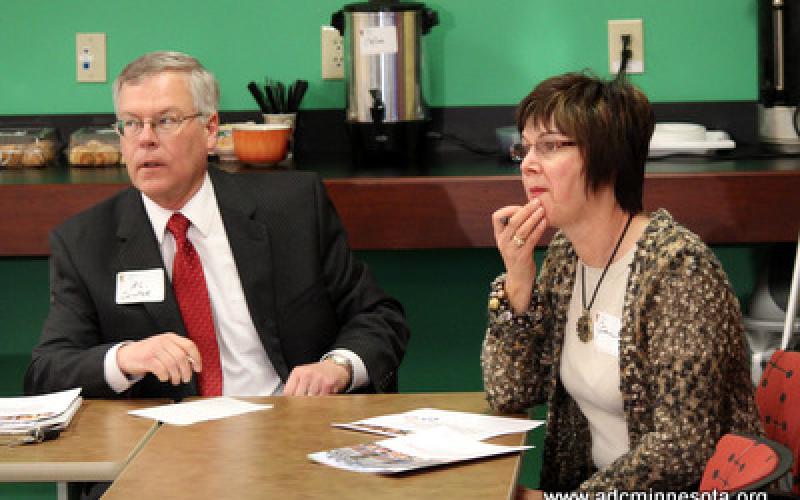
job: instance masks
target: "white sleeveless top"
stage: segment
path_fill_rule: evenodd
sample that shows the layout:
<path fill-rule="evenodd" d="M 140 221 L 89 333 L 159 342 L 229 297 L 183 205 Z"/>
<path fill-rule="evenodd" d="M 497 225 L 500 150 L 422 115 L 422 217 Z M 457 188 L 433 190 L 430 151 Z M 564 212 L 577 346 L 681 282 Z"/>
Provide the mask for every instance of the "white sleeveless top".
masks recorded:
<path fill-rule="evenodd" d="M 565 338 L 560 365 L 560 375 L 562 383 L 588 420 L 592 440 L 591 447 L 594 464 L 599 469 L 605 468 L 621 455 L 629 451 L 627 425 L 623 411 L 618 353 L 619 331 L 613 318 L 618 318 L 617 325 L 621 322 L 625 292 L 631 264 L 636 246 L 635 245 L 620 259 L 611 265 L 600 287 L 590 312 L 593 328 L 592 340 L 584 344 L 577 336 L 576 323 L 582 312 L 581 261 L 577 263 L 573 291 L 567 317 Z M 587 307 L 603 269 L 587 267 L 585 269 Z M 608 325 L 603 329 L 598 322 Z"/>

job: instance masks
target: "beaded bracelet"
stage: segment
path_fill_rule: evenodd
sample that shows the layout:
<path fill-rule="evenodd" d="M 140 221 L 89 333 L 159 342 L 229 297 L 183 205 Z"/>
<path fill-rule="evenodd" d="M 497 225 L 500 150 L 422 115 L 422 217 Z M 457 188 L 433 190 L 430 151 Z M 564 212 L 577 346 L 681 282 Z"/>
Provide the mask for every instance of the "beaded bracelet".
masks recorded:
<path fill-rule="evenodd" d="M 491 284 L 488 302 L 489 322 L 501 324 L 506 323 L 512 323 L 521 327 L 533 327 L 533 319 L 529 311 L 519 315 L 515 315 L 508 300 L 505 290 L 505 281 L 506 275 L 502 274 L 495 279 Z"/>

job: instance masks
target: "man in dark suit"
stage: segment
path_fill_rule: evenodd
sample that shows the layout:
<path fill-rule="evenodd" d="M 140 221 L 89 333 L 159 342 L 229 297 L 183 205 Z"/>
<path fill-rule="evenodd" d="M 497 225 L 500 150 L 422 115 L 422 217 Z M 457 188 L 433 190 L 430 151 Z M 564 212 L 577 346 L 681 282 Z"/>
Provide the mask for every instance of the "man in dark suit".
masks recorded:
<path fill-rule="evenodd" d="M 365 265 L 353 258 L 340 222 L 318 178 L 310 173 L 292 172 L 228 174 L 207 166 L 207 153 L 214 147 L 219 123 L 217 81 L 195 58 L 172 51 L 146 54 L 127 66 L 113 85 L 121 148 L 133 187 L 66 221 L 51 233 L 51 301 L 49 313 L 26 376 L 25 391 L 31 394 L 82 386 L 85 397 L 166 397 L 178 400 L 191 395 L 318 395 L 349 391 L 396 391 L 396 375 L 409 335 L 401 305 L 378 288 Z"/>

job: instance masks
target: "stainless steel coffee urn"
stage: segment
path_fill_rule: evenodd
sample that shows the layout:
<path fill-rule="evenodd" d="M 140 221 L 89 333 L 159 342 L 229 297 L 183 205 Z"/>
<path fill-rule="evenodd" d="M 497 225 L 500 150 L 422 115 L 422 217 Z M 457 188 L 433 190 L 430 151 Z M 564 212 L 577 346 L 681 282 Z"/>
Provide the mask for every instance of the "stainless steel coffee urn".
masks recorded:
<path fill-rule="evenodd" d="M 800 152 L 800 117 L 797 112 L 800 98 L 800 0 L 758 0 L 759 30 L 759 100 L 758 111 L 759 135 L 762 142 L 768 146 L 779 151 L 793 153 Z"/>
<path fill-rule="evenodd" d="M 421 45 L 421 37 L 438 24 L 438 14 L 420 3 L 407 3 L 396 0 L 371 0 L 366 2 L 350 4 L 333 14 L 331 24 L 343 35 L 347 94 L 346 105 L 346 119 L 350 135 L 354 161 L 358 165 L 407 162 L 417 160 L 423 152 L 425 134 L 429 116 L 421 87 L 423 68 Z"/>

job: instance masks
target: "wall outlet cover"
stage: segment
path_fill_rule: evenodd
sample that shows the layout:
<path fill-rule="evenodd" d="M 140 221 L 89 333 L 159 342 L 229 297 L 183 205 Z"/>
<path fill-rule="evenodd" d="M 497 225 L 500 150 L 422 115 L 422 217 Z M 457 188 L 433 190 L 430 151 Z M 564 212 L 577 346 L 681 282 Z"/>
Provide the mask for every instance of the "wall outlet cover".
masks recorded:
<path fill-rule="evenodd" d="M 327 80 L 344 79 L 344 61 L 343 40 L 338 30 L 330 26 L 321 26 L 321 70 L 322 78 Z"/>
<path fill-rule="evenodd" d="M 626 72 L 629 74 L 644 73 L 644 60 L 643 23 L 642 19 L 631 19 L 629 20 L 608 20 L 609 72 L 613 74 L 617 73 L 621 63 L 622 39 L 622 35 L 629 35 L 631 39 L 630 49 L 632 50 L 632 56 L 628 63 Z"/>

